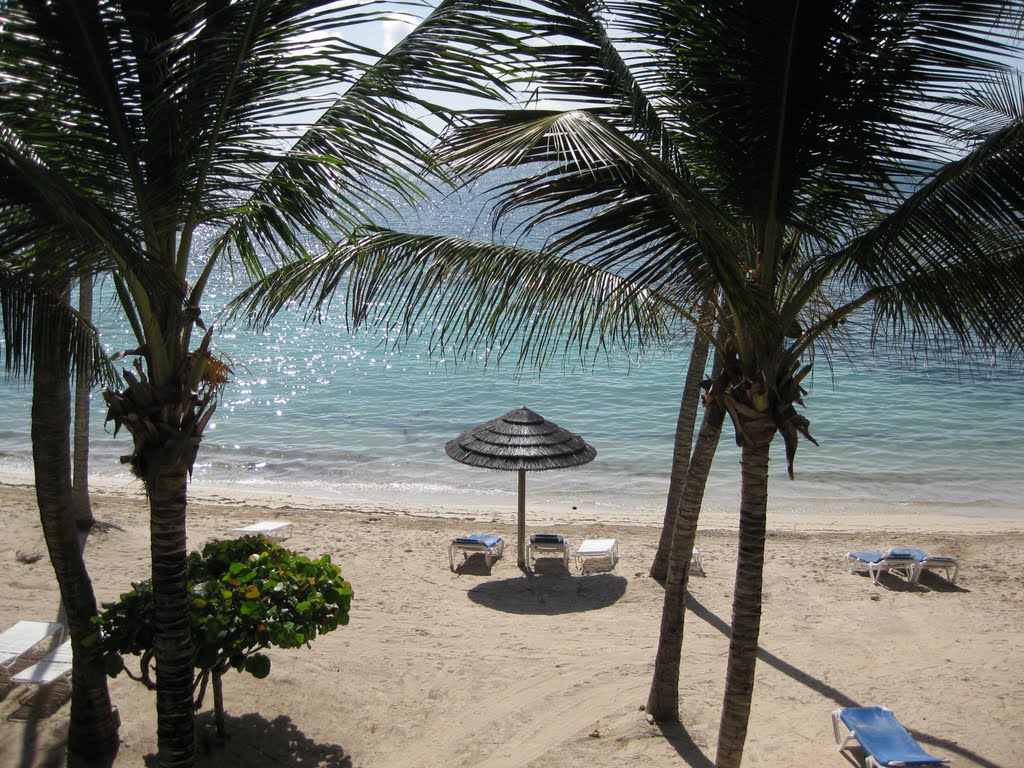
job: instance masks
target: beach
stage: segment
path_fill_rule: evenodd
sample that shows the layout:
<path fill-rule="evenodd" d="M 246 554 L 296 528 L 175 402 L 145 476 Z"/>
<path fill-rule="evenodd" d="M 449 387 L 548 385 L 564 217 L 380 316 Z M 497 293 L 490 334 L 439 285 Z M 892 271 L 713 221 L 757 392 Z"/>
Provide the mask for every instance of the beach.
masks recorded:
<path fill-rule="evenodd" d="M 329 553 L 355 588 L 350 625 L 315 640 L 310 649 L 268 651 L 274 667 L 265 681 L 230 672 L 224 682 L 229 740 L 216 739 L 210 701 L 197 718 L 200 766 L 326 766 L 356 768 L 451 766 L 506 768 L 713 765 L 725 671 L 736 548 L 735 516 L 725 508 L 704 514 L 698 538 L 706 575 L 691 577 L 680 687 L 683 727 L 650 724 L 644 712 L 657 645 L 663 589 L 646 575 L 658 543 L 658 520 L 610 516 L 603 522 L 591 510 L 539 504 L 527 508 L 528 532 L 558 531 L 576 544 L 586 538 L 618 538 L 621 558 L 613 572 L 587 575 L 546 566 L 527 579 L 516 566 L 515 508 L 505 502 L 470 508 L 417 503 L 415 497 L 347 503 L 267 494 L 222 494 L 208 488 L 189 497 L 189 548 L 261 520 L 288 520 L 295 525 L 285 546 L 311 556 Z M 830 712 L 839 706 L 888 706 L 929 752 L 950 758 L 956 767 L 1009 768 L 1024 765 L 1024 745 L 1019 734 L 1024 687 L 1024 520 L 924 508 L 848 509 L 838 502 L 818 514 L 769 508 L 761 646 L 744 766 L 850 766 L 835 747 Z M 7 528 L 0 547 L 6 586 L 0 593 L 0 627 L 24 619 L 55 620 L 59 596 L 45 549 L 30 480 L 0 476 L 0 508 Z M 87 538 L 86 559 L 98 600 L 109 601 L 149 574 L 147 505 L 136 485 L 128 481 L 93 490 L 93 513 L 105 526 Z M 17 687 L 0 702 L 0 766 L 61 766 L 69 705 L 45 717 L 28 716 Z M 879 586 L 845 568 L 845 551 L 910 546 L 961 558 L 957 586 L 927 573 L 916 588 L 896 575 L 884 575 Z M 120 713 L 122 744 L 114 766 L 155 765 L 155 697 L 123 675 L 111 682 L 111 696 Z M 474 560 L 454 574 L 448 565 L 448 543 L 467 533 L 498 533 L 508 542 L 505 556 L 488 571 Z"/>

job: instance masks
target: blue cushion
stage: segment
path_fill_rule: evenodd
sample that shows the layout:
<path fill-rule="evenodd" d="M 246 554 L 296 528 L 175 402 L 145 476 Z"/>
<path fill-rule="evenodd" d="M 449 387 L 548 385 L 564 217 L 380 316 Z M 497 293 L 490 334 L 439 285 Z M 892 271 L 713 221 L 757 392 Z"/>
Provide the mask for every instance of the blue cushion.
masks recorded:
<path fill-rule="evenodd" d="M 883 559 L 883 555 L 881 552 L 873 551 L 864 551 L 862 552 L 850 552 L 847 557 L 852 557 L 859 561 L 867 563 L 878 563 Z"/>
<path fill-rule="evenodd" d="M 841 710 L 840 717 L 844 724 L 851 730 L 863 749 L 882 766 L 896 765 L 905 766 L 940 766 L 947 761 L 943 758 L 937 758 L 925 752 L 888 709 L 880 707 L 849 707 Z"/>
<path fill-rule="evenodd" d="M 531 542 L 536 543 L 563 544 L 565 539 L 560 534 L 539 533 L 531 535 Z"/>
<path fill-rule="evenodd" d="M 478 545 L 482 545 L 490 548 L 495 546 L 503 540 L 502 536 L 494 535 L 472 534 L 468 536 L 456 538 L 453 543 L 459 544 Z"/>
<path fill-rule="evenodd" d="M 926 555 L 922 550 L 914 548 L 892 548 L 885 555 L 886 558 L 906 559 L 920 559 Z"/>

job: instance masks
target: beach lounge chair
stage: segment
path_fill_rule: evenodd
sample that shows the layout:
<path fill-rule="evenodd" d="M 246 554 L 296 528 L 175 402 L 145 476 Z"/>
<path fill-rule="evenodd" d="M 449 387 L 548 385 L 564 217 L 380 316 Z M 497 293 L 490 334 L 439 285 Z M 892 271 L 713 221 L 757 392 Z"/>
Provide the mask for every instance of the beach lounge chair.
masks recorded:
<path fill-rule="evenodd" d="M 12 677 L 12 681 L 17 684 L 27 684 L 50 685 L 70 677 L 72 670 L 72 653 L 71 640 L 69 639 L 46 655 L 37 663 L 23 670 Z"/>
<path fill-rule="evenodd" d="M 0 681 L 9 682 L 12 668 L 22 659 L 37 649 L 41 644 L 63 632 L 64 626 L 59 623 L 25 620 L 21 620 L 0 634 Z"/>
<path fill-rule="evenodd" d="M 921 576 L 926 570 L 943 570 L 947 580 L 952 585 L 956 584 L 959 567 L 959 562 L 957 557 L 931 555 L 919 549 L 908 549 L 903 551 L 914 553 L 916 562 L 911 579 L 911 583 L 918 583 Z"/>
<path fill-rule="evenodd" d="M 455 557 L 456 552 L 462 552 L 464 559 L 468 557 L 470 553 L 480 552 L 484 554 L 485 564 L 489 569 L 492 565 L 493 561 L 502 557 L 505 543 L 503 537 L 497 535 L 475 534 L 464 537 L 454 538 L 449 546 L 449 553 L 450 567 L 453 572 L 456 570 Z"/>
<path fill-rule="evenodd" d="M 917 560 L 915 554 L 916 550 L 894 548 L 884 552 L 871 551 L 849 552 L 845 555 L 849 572 L 852 573 L 858 570 L 867 570 L 871 578 L 873 584 L 877 585 L 879 577 L 883 572 L 896 571 L 902 572 L 909 582 L 913 580 Z"/>
<path fill-rule="evenodd" d="M 292 532 L 293 524 L 287 521 L 263 521 L 244 527 L 232 529 L 231 532 L 241 536 L 254 535 L 262 535 L 272 541 L 277 542 L 283 541 L 290 537 Z"/>
<path fill-rule="evenodd" d="M 580 545 L 575 554 L 575 559 L 581 574 L 614 570 L 619 558 L 618 543 L 617 539 L 611 538 L 586 539 Z"/>
<path fill-rule="evenodd" d="M 565 568 L 568 572 L 569 566 L 569 553 L 570 545 L 569 540 L 558 534 L 544 533 L 531 534 L 529 543 L 526 552 L 527 565 L 532 568 L 538 556 L 562 556 Z"/>
<path fill-rule="evenodd" d="M 692 551 L 690 569 L 691 567 L 691 573 L 695 573 L 701 576 L 705 576 L 705 574 L 702 563 L 702 555 L 698 548 L 694 547 Z"/>
<path fill-rule="evenodd" d="M 865 768 L 883 768 L 911 766 L 939 766 L 948 763 L 948 759 L 935 757 L 925 752 L 917 742 L 898 721 L 889 709 L 882 707 L 848 707 L 836 709 L 832 714 L 835 739 L 840 751 L 859 743 L 866 755 Z M 840 732 L 843 725 L 849 731 L 844 738 Z"/>

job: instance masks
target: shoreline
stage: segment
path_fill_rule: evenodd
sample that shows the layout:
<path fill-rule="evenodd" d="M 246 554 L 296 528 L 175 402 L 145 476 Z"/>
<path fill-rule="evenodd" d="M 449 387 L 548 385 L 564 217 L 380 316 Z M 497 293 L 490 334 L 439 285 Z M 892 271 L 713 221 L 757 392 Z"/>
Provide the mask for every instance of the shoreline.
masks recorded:
<path fill-rule="evenodd" d="M 499 496 L 464 494 L 406 494 L 398 500 L 391 494 L 381 492 L 343 498 L 338 494 L 307 492 L 297 495 L 288 491 L 202 481 L 190 483 L 188 497 L 190 505 L 256 506 L 277 513 L 293 510 L 297 513 L 370 510 L 415 517 L 514 524 L 516 519 L 516 495 L 511 492 Z M 813 506 L 809 504 L 773 504 L 769 494 L 768 530 L 816 532 L 825 531 L 969 532 L 974 533 L 1024 532 L 1024 515 L 993 514 L 985 508 L 964 508 L 936 502 L 861 504 L 834 502 Z M 529 490 L 525 507 L 528 525 L 615 525 L 659 528 L 663 525 L 664 509 L 639 508 L 615 503 L 614 498 L 600 504 L 590 501 L 554 502 L 531 498 Z M 121 481 L 108 476 L 90 477 L 91 494 L 146 503 L 142 483 L 126 473 Z M 699 529 L 733 531 L 738 529 L 738 508 L 718 503 L 704 504 Z M 0 494 L 7 488 L 34 488 L 34 478 L 28 473 L 0 472 Z"/>
<path fill-rule="evenodd" d="M 266 681 L 231 673 L 224 686 L 230 740 L 214 738 L 209 703 L 197 717 L 200 767 L 234 768 L 298 762 L 342 768 L 419 768 L 431 764 L 475 768 L 618 768 L 627 765 L 707 764 L 714 751 L 724 678 L 736 551 L 736 526 L 726 510 L 705 515 L 698 536 L 706 576 L 692 578 L 680 691 L 685 729 L 651 726 L 643 715 L 657 641 L 664 590 L 645 575 L 657 546 L 659 523 L 592 521 L 527 503 L 528 531 L 552 527 L 577 544 L 584 538 L 618 538 L 622 558 L 613 572 L 591 575 L 544 569 L 528 580 L 515 565 L 515 505 L 470 509 L 402 502 L 325 504 L 314 498 L 226 495 L 204 489 L 189 494 L 189 549 L 261 519 L 290 519 L 295 532 L 283 545 L 311 557 L 329 553 L 355 588 L 351 624 L 296 651 L 270 649 L 274 669 Z M 958 768 L 1003 768 L 1024 764 L 1024 747 L 1015 736 L 1017 714 L 1024 706 L 1024 525 L 942 516 L 921 509 L 890 515 L 835 512 L 818 514 L 770 511 L 761 647 L 744 767 L 758 768 L 787 763 L 839 768 L 848 764 L 833 745 L 829 713 L 837 706 L 888 705 L 931 753 L 952 758 Z M 10 588 L 0 593 L 0 628 L 26 618 L 54 620 L 60 602 L 42 539 L 33 487 L 0 476 L 0 509 L 10 530 L 0 549 Z M 98 601 L 109 601 L 149 574 L 148 507 L 136 480 L 93 491 L 94 515 L 109 526 L 88 536 L 86 559 Z M 961 577 L 955 587 L 934 576 L 915 588 L 893 575 L 877 585 L 845 568 L 843 552 L 910 544 L 961 558 Z M 17 691 L 0 701 L 0 766 L 58 767 L 70 707 L 28 721 L 11 720 L 19 710 Z M 120 710 L 122 746 L 112 768 L 135 768 L 155 752 L 155 700 L 152 693 L 122 676 L 110 682 L 111 697 Z M 506 556 L 488 572 L 478 563 L 451 573 L 446 548 L 453 537 L 489 531 L 506 536 Z"/>

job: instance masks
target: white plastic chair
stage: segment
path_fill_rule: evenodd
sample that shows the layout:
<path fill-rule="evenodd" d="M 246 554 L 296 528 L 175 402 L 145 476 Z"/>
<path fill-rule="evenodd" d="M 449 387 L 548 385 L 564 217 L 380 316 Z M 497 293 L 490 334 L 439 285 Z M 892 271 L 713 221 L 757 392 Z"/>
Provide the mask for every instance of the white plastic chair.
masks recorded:
<path fill-rule="evenodd" d="M 24 657 L 29 654 L 45 641 L 63 632 L 64 626 L 59 623 L 25 620 L 18 622 L 0 634 L 0 668 L 3 672 L 0 676 L 9 680 L 11 675 L 11 669 Z"/>
<path fill-rule="evenodd" d="M 46 655 L 37 663 L 23 670 L 12 677 L 12 681 L 17 684 L 27 684 L 50 685 L 70 677 L 72 670 L 72 653 L 71 640 L 69 639 Z"/>
<path fill-rule="evenodd" d="M 700 551 L 697 547 L 693 547 L 691 558 L 691 572 L 701 576 L 705 576 L 705 572 L 702 563 L 702 555 Z"/>
<path fill-rule="evenodd" d="M 263 521 L 244 527 L 232 529 L 231 532 L 242 536 L 251 535 L 262 535 L 273 541 L 278 542 L 286 540 L 292 534 L 293 523 L 286 521 Z"/>
<path fill-rule="evenodd" d="M 575 560 L 581 574 L 609 571 L 613 570 L 619 559 L 618 540 L 613 538 L 604 538 L 602 539 L 586 539 L 580 545 L 575 554 Z"/>

